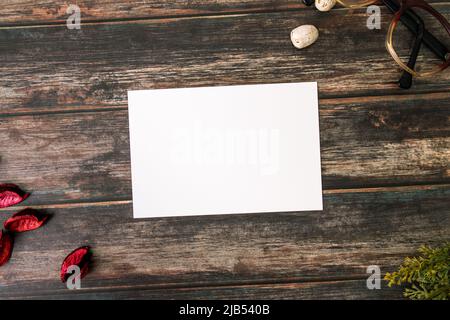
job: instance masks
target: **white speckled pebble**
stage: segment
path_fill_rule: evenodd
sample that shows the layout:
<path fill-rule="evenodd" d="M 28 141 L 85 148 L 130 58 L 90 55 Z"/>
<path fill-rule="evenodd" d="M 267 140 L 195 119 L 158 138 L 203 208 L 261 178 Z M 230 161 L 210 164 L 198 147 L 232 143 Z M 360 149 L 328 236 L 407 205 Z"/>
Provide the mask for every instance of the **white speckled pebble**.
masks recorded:
<path fill-rule="evenodd" d="M 319 33 L 318 29 L 315 26 L 311 25 L 303 25 L 298 27 L 291 31 L 291 39 L 292 43 L 296 48 L 301 49 L 306 47 L 312 44 L 318 39 Z"/>
<path fill-rule="evenodd" d="M 336 0 L 315 0 L 315 7 L 320 11 L 321 11 L 325 12 L 331 10 L 336 4 Z"/>

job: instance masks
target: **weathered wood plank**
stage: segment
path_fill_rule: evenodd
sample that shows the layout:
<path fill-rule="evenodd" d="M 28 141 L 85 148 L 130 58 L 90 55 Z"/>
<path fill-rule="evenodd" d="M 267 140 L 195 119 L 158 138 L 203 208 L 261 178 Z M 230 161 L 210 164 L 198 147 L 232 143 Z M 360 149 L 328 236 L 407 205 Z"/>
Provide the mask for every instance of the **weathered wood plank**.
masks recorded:
<path fill-rule="evenodd" d="M 136 19 L 167 16 L 186 16 L 210 14 L 217 14 L 241 12 L 254 12 L 301 9 L 305 7 L 301 1 L 291 0 L 192 0 L 189 1 L 181 0 L 162 1 L 158 0 L 137 1 L 127 0 L 112 1 L 102 0 L 79 0 L 72 3 L 79 6 L 81 12 L 81 16 L 84 21 L 113 20 L 111 19 Z M 0 24 L 5 25 L 11 24 L 52 23 L 64 23 L 69 15 L 66 12 L 70 2 L 58 0 L 40 0 L 31 2 L 26 0 L 0 0 L 0 6 L 2 9 L 0 12 Z"/>
<path fill-rule="evenodd" d="M 439 94 L 364 98 L 353 98 L 338 100 L 331 99 L 320 101 L 321 148 L 324 186 L 331 188 L 405 184 L 426 182 L 430 183 L 449 181 L 450 175 L 450 99 L 450 93 Z"/>
<path fill-rule="evenodd" d="M 319 97 L 354 96 L 407 93 L 397 87 L 400 72 L 384 47 L 386 29 L 389 19 L 383 19 L 383 30 L 368 30 L 366 26 L 367 17 L 364 11 L 351 13 L 346 10 L 335 10 L 327 15 L 314 10 L 301 10 L 297 12 L 270 13 L 216 17 L 201 17 L 83 25 L 82 30 L 69 30 L 64 26 L 0 29 L 0 114 L 107 108 L 127 105 L 127 89 L 138 89 L 303 81 L 319 81 Z M 321 35 L 319 41 L 305 50 L 296 50 L 290 42 L 289 35 L 291 29 L 305 22 L 314 24 L 320 29 Z M 450 91 L 450 72 L 445 72 L 435 77 L 416 80 L 415 86 L 408 93 Z M 437 6 L 444 15 L 450 16 L 450 3 Z M 436 26 L 427 26 L 432 32 Z"/>
<path fill-rule="evenodd" d="M 320 99 L 320 117 L 323 184 L 325 189 L 369 187 L 385 185 L 396 185 L 450 183 L 450 121 L 448 116 L 450 111 L 450 92 L 421 95 L 361 98 L 329 99 Z M 33 192 L 34 196 L 27 200 L 29 204 L 46 204 L 59 202 L 121 200 L 131 199 L 131 182 L 127 109 L 113 111 L 4 117 L 0 117 L 0 139 L 4 146 L 0 151 L 0 180 L 4 182 L 14 182 Z"/>
<path fill-rule="evenodd" d="M 192 299 L 199 300 L 222 299 L 232 300 L 261 299 L 274 299 L 278 300 L 287 299 L 305 300 L 303 299 L 326 300 L 344 300 L 357 299 L 359 300 L 402 299 L 402 293 L 400 288 L 388 288 L 383 282 L 381 290 L 368 290 L 366 286 L 366 279 L 360 280 L 352 280 L 321 282 L 293 283 L 279 284 L 241 285 L 217 287 L 189 288 L 176 288 L 152 289 L 134 288 L 105 291 L 75 291 L 64 290 L 49 295 L 41 294 L 38 295 L 34 292 L 30 292 L 23 296 L 9 296 L 6 299 L 84 299 L 145 299 L 168 300 L 173 299 L 180 300 Z"/>
<path fill-rule="evenodd" d="M 64 26 L 0 29 L 0 139 L 4 147 L 0 149 L 0 180 L 17 182 L 35 193 L 26 204 L 40 205 L 54 215 L 45 228 L 17 236 L 13 260 L 0 271 L 0 298 L 26 297 L 75 298 L 281 298 L 401 298 L 399 290 L 368 291 L 365 286 L 365 268 L 371 264 L 381 265 L 383 271 L 389 271 L 422 243 L 437 244 L 450 239 L 449 207 L 450 203 L 450 179 L 449 73 L 419 81 L 407 96 L 394 85 L 399 74 L 382 46 L 388 19 L 383 19 L 383 31 L 370 31 L 365 28 L 365 14 L 336 10 L 326 16 L 312 10 L 230 16 L 235 12 L 291 11 L 302 6 L 299 1 L 175 1 L 163 3 L 153 0 L 137 6 L 124 0 L 113 3 L 98 1 L 80 2 L 84 21 L 134 19 L 214 14 L 228 14 L 222 17 L 205 17 L 84 25 L 81 31 L 68 31 Z M 322 154 L 325 194 L 325 212 L 312 212 L 138 220 L 131 219 L 131 193 L 126 105 L 126 90 L 133 89 L 319 80 Z M 0 25 L 64 23 L 66 8 L 57 1 L 30 2 L 18 0 L 0 5 Z M 63 257 L 75 247 L 83 244 L 92 244 L 95 254 L 95 267 L 83 283 L 85 290 L 69 293 L 58 280 L 58 270 Z M 321 31 L 321 40 L 305 51 L 297 51 L 289 44 L 289 30 L 304 21 L 318 25 Z M 444 185 L 365 189 L 370 186 L 435 183 Z M 397 94 L 393 96 L 336 99 L 332 96 Z M 437 7 L 449 17 L 449 3 Z M 75 111 L 101 109 L 105 112 L 79 113 Z M 0 210 L 0 216 L 6 218 L 12 210 Z M 332 190 L 332 188 L 362 188 L 357 190 Z M 32 115 L 68 111 L 76 113 Z"/>
<path fill-rule="evenodd" d="M 13 256 L 9 263 L 3 266 L 0 273 L 0 297 L 26 295 L 59 294 L 67 289 L 60 283 L 58 270 L 65 255 L 78 245 L 92 245 L 94 253 L 94 263 L 92 271 L 83 283 L 85 293 L 95 295 L 97 291 L 176 289 L 185 287 L 257 285 L 266 283 L 315 281 L 356 280 L 359 288 L 363 285 L 367 266 L 379 265 L 383 273 L 394 269 L 406 256 L 414 254 L 421 244 L 437 245 L 450 238 L 450 185 L 427 188 L 402 188 L 386 190 L 326 194 L 324 198 L 324 211 L 291 213 L 211 216 L 133 220 L 131 212 L 131 204 L 114 202 L 101 205 L 70 206 L 46 209 L 54 216 L 44 227 L 36 231 L 19 234 L 16 238 Z M 307 290 L 303 294 L 301 286 L 296 290 L 279 294 L 318 297 Z M 348 296 L 378 294 L 357 289 Z M 271 295 L 270 291 L 255 290 L 254 295 Z M 218 289 L 216 295 L 234 295 Z M 8 215 L 3 211 L 5 220 Z"/>
<path fill-rule="evenodd" d="M 82 21 L 92 21 L 122 19 L 138 19 L 171 16 L 192 16 L 210 14 L 257 12 L 288 10 L 295 10 L 305 8 L 301 1 L 295 0 L 194 0 L 187 1 L 183 0 L 162 1 L 158 0 L 148 0 L 144 2 L 138 2 L 130 0 L 109 1 L 105 0 L 79 0 L 72 3 L 78 5 L 81 11 Z M 59 0 L 39 0 L 31 2 L 27 0 L 0 0 L 0 25 L 22 25 L 56 23 L 65 23 L 68 16 L 67 9 L 70 3 Z M 442 3 L 448 0 L 434 0 L 429 3 Z"/>

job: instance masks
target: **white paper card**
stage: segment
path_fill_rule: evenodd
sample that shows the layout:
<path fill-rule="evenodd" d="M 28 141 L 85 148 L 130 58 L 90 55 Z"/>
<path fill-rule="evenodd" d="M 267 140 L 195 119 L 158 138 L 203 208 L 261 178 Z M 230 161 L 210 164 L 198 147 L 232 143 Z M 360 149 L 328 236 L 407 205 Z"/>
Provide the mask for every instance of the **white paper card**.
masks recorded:
<path fill-rule="evenodd" d="M 322 198 L 317 83 L 300 83 L 257 85 L 132 91 L 128 93 L 134 218 L 216 214 L 282 212 L 313 210 L 322 210 Z"/>

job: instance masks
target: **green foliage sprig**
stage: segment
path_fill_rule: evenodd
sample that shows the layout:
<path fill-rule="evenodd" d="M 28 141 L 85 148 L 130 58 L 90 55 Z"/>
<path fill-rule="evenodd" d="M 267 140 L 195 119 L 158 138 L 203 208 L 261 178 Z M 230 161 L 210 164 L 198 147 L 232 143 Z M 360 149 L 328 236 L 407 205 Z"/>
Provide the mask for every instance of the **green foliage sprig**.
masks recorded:
<path fill-rule="evenodd" d="M 388 286 L 397 285 L 410 284 L 404 291 L 404 296 L 414 300 L 448 300 L 450 296 L 449 271 L 450 269 L 450 242 L 441 247 L 433 248 L 424 245 L 418 250 L 420 255 L 416 257 L 407 257 L 397 272 L 390 273 L 386 273 L 385 278 L 388 282 Z"/>

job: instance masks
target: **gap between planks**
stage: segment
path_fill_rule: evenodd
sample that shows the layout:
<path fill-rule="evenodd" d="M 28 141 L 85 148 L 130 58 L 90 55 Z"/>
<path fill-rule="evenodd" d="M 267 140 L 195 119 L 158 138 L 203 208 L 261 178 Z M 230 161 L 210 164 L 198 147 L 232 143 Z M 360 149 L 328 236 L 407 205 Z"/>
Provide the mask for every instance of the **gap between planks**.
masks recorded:
<path fill-rule="evenodd" d="M 445 183 L 441 184 L 435 183 L 437 184 L 420 184 L 396 186 L 373 187 L 363 188 L 353 188 L 331 189 L 323 189 L 323 195 L 327 195 L 351 193 L 370 193 L 393 192 L 402 192 L 423 191 L 450 188 L 450 184 Z M 32 206 L 35 209 L 59 209 L 74 208 L 97 207 L 128 205 L 133 203 L 132 199 L 126 199 L 122 200 L 91 201 L 83 202 L 68 202 L 54 203 L 35 205 Z M 13 207 L 0 209 L 0 212 L 5 212 L 21 210 L 30 207 L 30 206 L 15 206 Z"/>
<path fill-rule="evenodd" d="M 382 95 L 384 94 L 375 95 L 351 96 L 353 95 L 331 96 L 319 97 L 319 110 L 321 105 L 337 104 L 350 103 L 348 104 L 359 102 L 359 104 L 363 98 L 366 102 L 376 101 L 381 99 L 390 101 L 391 100 L 397 101 L 402 100 L 404 101 L 417 99 L 418 97 L 425 98 L 434 98 L 439 99 L 448 97 L 450 100 L 450 93 L 446 91 L 439 91 L 407 93 L 392 95 Z M 48 115 L 71 114 L 102 112 L 111 112 L 128 110 L 128 106 L 121 105 L 115 106 L 83 106 L 81 105 L 74 108 L 58 109 L 53 111 L 47 110 L 32 112 L 2 113 L 0 113 L 0 118 L 4 118 L 30 116 L 43 116 Z M 254 82 L 248 85 L 256 85 Z M 152 90 L 152 88 L 148 88 L 148 90 Z"/>
<path fill-rule="evenodd" d="M 178 20 L 197 19 L 201 18 L 212 19 L 217 19 L 235 16 L 237 17 L 241 16 L 252 15 L 270 14 L 296 12 L 300 10 L 306 10 L 311 9 L 315 10 L 315 8 L 310 8 L 303 5 L 299 6 L 287 7 L 276 9 L 261 9 L 228 11 L 224 11 L 219 13 L 213 12 L 207 13 L 209 12 L 194 14 L 178 14 L 170 15 L 150 16 L 123 18 L 87 19 L 81 20 L 83 25 L 116 24 L 122 24 L 147 21 L 166 21 L 166 22 Z M 44 21 L 40 23 L 7 23 L 0 23 L 0 30 L 11 29 L 34 28 L 55 27 L 66 26 L 66 20 L 57 20 L 55 21 Z M 365 8 L 353 9 L 340 6 L 341 7 L 333 8 L 334 11 L 348 11 L 353 12 L 356 10 L 365 10 Z M 450 2 L 440 2 L 434 3 L 432 0 L 430 4 L 434 6 L 432 7 L 449 5 Z"/>
<path fill-rule="evenodd" d="M 284 13 L 289 12 L 295 12 L 299 10 L 304 10 L 306 6 L 298 6 L 300 7 L 273 9 L 269 10 L 265 9 L 226 11 L 218 13 L 208 13 L 186 14 L 163 15 L 153 16 L 147 16 L 127 18 L 122 18 L 88 19 L 82 20 L 82 25 L 113 24 L 125 24 L 130 22 L 151 21 L 167 21 L 182 20 L 204 18 L 212 18 L 212 19 L 224 17 L 242 16 L 258 14 Z M 34 28 L 49 27 L 66 26 L 66 20 L 57 20 L 55 21 L 51 21 L 39 23 L 24 23 L 22 24 L 18 23 L 4 24 L 0 23 L 0 29 Z M 338 8 L 342 10 L 346 8 Z"/>
<path fill-rule="evenodd" d="M 325 284 L 354 281 L 359 281 L 367 279 L 367 276 L 363 275 L 364 276 L 353 275 L 355 276 L 340 277 L 306 278 L 265 279 L 219 282 L 189 282 L 171 283 L 145 284 L 139 285 L 135 284 L 129 285 L 115 285 L 100 287 L 85 287 L 78 291 L 79 294 L 109 292 L 123 292 L 139 290 L 153 291 L 164 290 L 188 290 L 195 289 L 199 290 L 206 289 L 225 289 L 229 288 L 233 289 L 253 287 L 256 288 L 271 285 L 275 286 L 288 287 L 294 285 Z M 75 292 L 69 292 L 64 288 L 60 290 L 57 289 L 45 291 L 39 291 L 39 296 L 51 296 L 57 294 L 72 294 Z M 15 297 L 26 297 L 28 296 L 19 294 Z M 9 294 L 7 298 L 11 298 Z"/>

